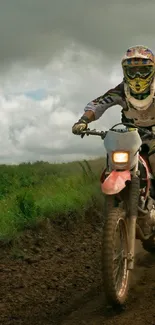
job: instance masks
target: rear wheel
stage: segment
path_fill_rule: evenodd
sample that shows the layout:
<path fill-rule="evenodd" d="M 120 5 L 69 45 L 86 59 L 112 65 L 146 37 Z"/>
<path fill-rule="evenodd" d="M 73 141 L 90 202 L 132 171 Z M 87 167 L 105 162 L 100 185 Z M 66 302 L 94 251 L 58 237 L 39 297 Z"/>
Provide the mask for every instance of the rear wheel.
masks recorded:
<path fill-rule="evenodd" d="M 113 197 L 106 197 L 107 202 L 106 206 L 111 209 L 106 209 L 106 219 L 104 225 L 103 231 L 102 246 L 102 271 L 104 287 L 105 292 L 107 300 L 110 305 L 123 305 L 125 302 L 127 297 L 129 284 L 129 272 L 127 268 L 128 244 L 128 235 L 126 223 L 125 218 L 125 211 L 119 207 L 115 207 L 112 203 Z"/>

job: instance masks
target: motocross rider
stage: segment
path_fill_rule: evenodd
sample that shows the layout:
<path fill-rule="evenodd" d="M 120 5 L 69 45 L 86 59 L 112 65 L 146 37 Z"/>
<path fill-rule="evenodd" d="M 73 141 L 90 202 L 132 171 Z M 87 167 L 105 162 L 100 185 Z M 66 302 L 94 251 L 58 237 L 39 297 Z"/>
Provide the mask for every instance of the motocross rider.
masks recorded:
<path fill-rule="evenodd" d="M 122 108 L 122 117 L 121 119 L 122 123 L 133 123 L 135 126 L 144 127 L 150 130 L 155 126 L 155 57 L 152 51 L 147 46 L 140 46 L 130 47 L 126 52 L 121 63 L 123 71 L 123 81 L 114 88 L 109 90 L 104 94 L 88 103 L 85 108 L 82 117 L 73 126 L 71 131 L 75 134 L 80 134 L 80 132 L 86 129 L 89 123 L 100 118 L 107 109 L 115 105 L 120 105 Z M 153 139 L 147 141 L 148 149 L 148 157 L 153 174 L 155 177 L 155 140 Z"/>

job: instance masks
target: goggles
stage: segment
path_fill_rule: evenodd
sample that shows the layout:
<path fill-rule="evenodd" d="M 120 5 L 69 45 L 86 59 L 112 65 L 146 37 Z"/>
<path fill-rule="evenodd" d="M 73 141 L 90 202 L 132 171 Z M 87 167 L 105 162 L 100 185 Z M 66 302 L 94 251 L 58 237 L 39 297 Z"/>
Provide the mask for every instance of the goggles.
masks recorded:
<path fill-rule="evenodd" d="M 153 71 L 154 67 L 150 65 L 151 66 L 129 66 L 125 67 L 126 72 L 127 76 L 131 79 L 133 79 L 137 77 L 139 77 L 143 79 L 147 78 Z"/>

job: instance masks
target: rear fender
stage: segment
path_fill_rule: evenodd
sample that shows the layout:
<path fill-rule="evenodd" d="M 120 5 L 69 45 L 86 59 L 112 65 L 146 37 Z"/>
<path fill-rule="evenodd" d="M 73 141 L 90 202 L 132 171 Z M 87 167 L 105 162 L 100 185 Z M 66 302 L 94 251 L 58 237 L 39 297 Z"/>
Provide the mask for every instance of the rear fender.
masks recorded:
<path fill-rule="evenodd" d="M 125 187 L 126 185 L 126 181 L 130 181 L 131 179 L 131 175 L 129 170 L 124 170 L 126 171 L 112 171 L 109 176 L 108 175 L 102 183 L 101 181 L 101 188 L 102 192 L 108 195 L 112 195 L 120 193 Z"/>

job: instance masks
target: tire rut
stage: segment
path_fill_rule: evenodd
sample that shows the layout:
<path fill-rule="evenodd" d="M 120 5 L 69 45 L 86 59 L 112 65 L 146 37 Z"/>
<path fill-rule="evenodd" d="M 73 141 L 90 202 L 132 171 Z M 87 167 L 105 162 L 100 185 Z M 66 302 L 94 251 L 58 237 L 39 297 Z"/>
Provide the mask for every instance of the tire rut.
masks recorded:
<path fill-rule="evenodd" d="M 139 242 L 137 246 L 136 265 L 132 278 L 132 286 L 126 308 L 121 314 L 113 313 L 105 308 L 105 299 L 101 282 L 101 226 L 100 222 L 87 220 L 85 223 L 74 226 L 68 229 L 56 226 L 49 222 L 39 229 L 25 232 L 21 238 L 12 246 L 5 248 L 1 246 L 0 251 L 0 325 L 79 325 L 85 324 L 90 325 L 103 325 L 120 324 L 131 325 L 131 321 L 138 325 L 149 324 L 155 324 L 154 300 L 155 296 L 155 258 L 143 250 Z"/>
<path fill-rule="evenodd" d="M 105 301 L 104 293 L 98 292 L 98 296 L 93 297 L 91 301 L 87 302 L 82 308 L 78 309 L 73 312 L 65 319 L 59 324 L 64 325 L 79 325 L 83 324 L 92 325 L 111 325 L 115 324 L 126 325 L 131 325 L 131 322 L 138 325 L 149 324 L 155 324 L 155 312 L 154 308 L 155 290 L 155 257 L 147 253 L 143 252 L 137 255 L 137 260 L 135 269 L 132 275 L 131 281 L 131 287 L 128 300 L 124 310 L 120 311 L 106 308 Z"/>

